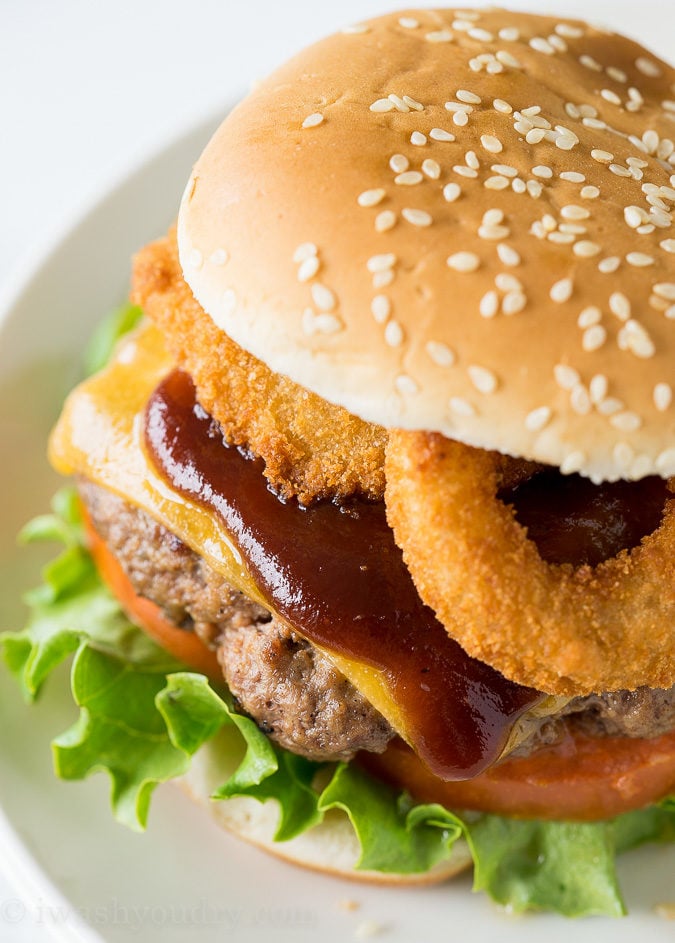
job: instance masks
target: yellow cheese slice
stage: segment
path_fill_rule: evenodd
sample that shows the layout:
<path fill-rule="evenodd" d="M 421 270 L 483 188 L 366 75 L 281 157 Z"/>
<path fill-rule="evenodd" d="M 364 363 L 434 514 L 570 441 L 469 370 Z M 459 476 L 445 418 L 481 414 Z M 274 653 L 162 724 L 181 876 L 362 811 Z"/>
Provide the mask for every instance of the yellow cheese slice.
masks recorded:
<path fill-rule="evenodd" d="M 270 600 L 263 598 L 250 576 L 236 547 L 217 518 L 172 489 L 155 471 L 143 448 L 143 411 L 150 396 L 158 384 L 175 366 L 156 327 L 144 322 L 139 329 L 121 342 L 107 367 L 75 388 L 68 398 L 50 439 L 49 458 L 56 470 L 65 475 L 81 475 L 115 493 L 148 514 L 200 555 L 232 585 L 271 610 Z M 371 667 L 323 650 L 325 654 L 404 739 L 408 739 L 400 710 L 393 699 L 383 673 Z"/>

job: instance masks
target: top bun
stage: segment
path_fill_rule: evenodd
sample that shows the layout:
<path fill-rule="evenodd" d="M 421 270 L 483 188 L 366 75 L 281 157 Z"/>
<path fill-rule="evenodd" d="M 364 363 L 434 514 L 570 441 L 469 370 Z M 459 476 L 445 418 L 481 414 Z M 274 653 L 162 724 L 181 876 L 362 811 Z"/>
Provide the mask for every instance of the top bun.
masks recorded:
<path fill-rule="evenodd" d="M 500 11 L 417 11 L 388 15 L 336 34 L 302 52 L 256 88 L 227 118 L 196 165 L 183 199 L 179 220 L 180 261 L 197 300 L 226 334 L 273 369 L 369 421 L 390 427 L 435 430 L 466 443 L 544 462 L 600 480 L 675 474 L 675 238 L 672 213 L 675 192 L 675 71 L 634 42 L 578 21 Z"/>

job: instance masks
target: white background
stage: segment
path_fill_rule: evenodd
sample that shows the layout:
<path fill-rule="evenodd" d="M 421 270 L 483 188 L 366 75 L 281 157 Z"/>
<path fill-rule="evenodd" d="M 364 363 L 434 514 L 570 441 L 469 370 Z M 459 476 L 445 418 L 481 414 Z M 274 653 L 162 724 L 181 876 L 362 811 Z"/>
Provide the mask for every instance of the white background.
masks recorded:
<path fill-rule="evenodd" d="M 324 33 L 402 4 L 389 0 L 344 0 L 328 3 L 317 0 L 95 0 L 0 0 L 0 295 L 18 280 L 30 262 L 87 202 L 139 160 L 191 124 L 219 110 L 232 97 L 293 52 Z M 675 59 L 675 14 L 668 0 L 637 3 L 532 0 L 510 6 L 578 14 L 629 30 L 663 54 Z M 46 932 L 25 921 L 0 923 L 0 938 L 7 943 L 32 943 Z M 0 908 L 15 896 L 7 876 L 0 875 Z M 179 193 L 166 193 L 167 206 L 178 203 Z"/>

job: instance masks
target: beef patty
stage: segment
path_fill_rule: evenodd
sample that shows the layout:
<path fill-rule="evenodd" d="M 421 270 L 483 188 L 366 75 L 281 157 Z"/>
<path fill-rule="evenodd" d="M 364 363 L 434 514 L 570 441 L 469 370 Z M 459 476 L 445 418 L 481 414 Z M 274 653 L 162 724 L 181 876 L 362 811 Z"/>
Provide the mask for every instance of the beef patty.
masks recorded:
<path fill-rule="evenodd" d="M 104 489 L 81 478 L 77 486 L 94 527 L 121 564 L 138 594 L 157 604 L 174 625 L 197 634 L 208 647 L 216 651 L 227 684 L 241 706 L 271 738 L 294 752 L 316 760 L 349 759 L 359 750 L 382 752 L 395 733 L 388 723 L 321 652 L 262 607 L 238 591 L 185 544 L 142 511 Z M 665 690 L 642 688 L 573 698 L 557 716 L 549 717 L 516 751 L 522 756 L 560 737 L 560 717 L 589 736 L 655 737 L 675 728 L 675 687 Z"/>

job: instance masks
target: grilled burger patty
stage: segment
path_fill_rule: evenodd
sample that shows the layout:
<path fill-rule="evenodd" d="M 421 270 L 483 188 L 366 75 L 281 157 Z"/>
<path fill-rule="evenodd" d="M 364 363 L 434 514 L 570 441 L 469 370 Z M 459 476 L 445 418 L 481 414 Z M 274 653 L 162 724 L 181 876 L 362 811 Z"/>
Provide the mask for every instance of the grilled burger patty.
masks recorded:
<path fill-rule="evenodd" d="M 139 509 L 110 492 L 81 478 L 77 486 L 95 529 L 123 567 L 137 594 L 158 605 L 171 623 L 188 631 L 194 631 L 208 647 L 216 651 L 227 684 L 241 706 L 273 740 L 295 752 L 316 760 L 347 759 L 360 750 L 382 752 L 395 733 L 388 723 L 320 651 L 276 618 L 270 612 L 235 589 L 189 547 Z M 549 716 L 516 753 L 522 756 L 559 737 L 559 719 L 564 716 L 578 729 L 591 736 L 656 737 L 675 728 L 675 687 L 666 690 L 643 688 L 632 691 L 609 692 L 572 699 L 558 715 Z"/>

